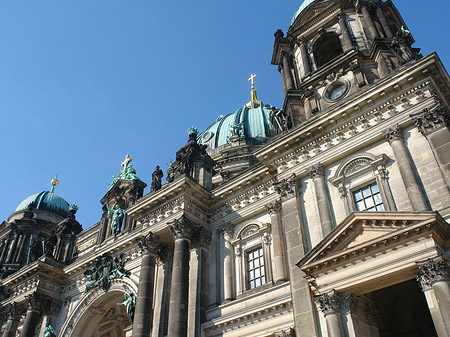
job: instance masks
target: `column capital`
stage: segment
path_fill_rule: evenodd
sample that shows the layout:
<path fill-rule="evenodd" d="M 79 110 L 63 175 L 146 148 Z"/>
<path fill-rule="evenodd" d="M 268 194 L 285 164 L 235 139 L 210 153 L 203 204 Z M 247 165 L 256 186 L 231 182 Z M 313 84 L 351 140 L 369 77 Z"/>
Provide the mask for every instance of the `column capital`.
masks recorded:
<path fill-rule="evenodd" d="M 302 45 L 306 46 L 306 43 L 307 41 L 304 36 L 298 36 L 296 40 L 296 44 L 299 46 L 303 46 Z"/>
<path fill-rule="evenodd" d="M 207 247 L 210 245 L 211 237 L 211 232 L 202 226 L 199 226 L 194 232 L 192 236 L 193 242 L 193 244 L 197 247 Z"/>
<path fill-rule="evenodd" d="M 278 214 L 281 209 L 281 201 L 278 199 L 264 206 L 269 214 Z"/>
<path fill-rule="evenodd" d="M 391 127 L 383 131 L 382 132 L 382 133 L 385 138 L 391 145 L 393 141 L 404 139 L 403 138 L 403 136 L 401 128 L 400 129 L 399 125 L 394 126 L 396 127 Z"/>
<path fill-rule="evenodd" d="M 314 165 L 307 169 L 307 172 L 309 176 L 313 179 L 317 178 L 318 177 L 324 177 L 324 169 L 320 162 L 319 164 Z"/>
<path fill-rule="evenodd" d="M 417 280 L 421 285 L 423 290 L 426 290 L 432 287 L 434 283 L 441 281 L 450 280 L 450 268 L 448 259 L 442 255 L 439 255 L 433 258 L 430 258 L 424 261 L 416 262 L 419 269 L 419 271 L 416 276 Z"/>
<path fill-rule="evenodd" d="M 333 313 L 339 313 L 343 308 L 343 295 L 333 290 L 332 292 L 322 294 L 317 296 L 316 300 L 320 307 L 320 308 L 325 315 Z"/>
<path fill-rule="evenodd" d="M 34 310 L 39 311 L 42 309 L 44 302 L 46 298 L 36 291 L 31 294 L 24 297 L 27 303 L 27 309 L 30 310 Z"/>
<path fill-rule="evenodd" d="M 160 243 L 159 236 L 155 235 L 151 232 L 150 232 L 145 236 L 141 237 L 138 241 L 138 245 L 143 254 L 147 254 L 156 255 L 159 253 L 160 249 Z"/>
<path fill-rule="evenodd" d="M 409 115 L 413 118 L 415 126 L 416 126 L 421 134 L 426 135 L 431 132 L 437 129 L 450 126 L 450 116 L 448 110 L 440 103 L 433 108 L 426 108 L 421 112 L 417 114 Z"/>
<path fill-rule="evenodd" d="M 168 226 L 173 235 L 175 239 L 188 239 L 190 240 L 195 231 L 198 227 L 198 225 L 191 220 L 185 215 L 183 215 L 179 218 L 173 221 L 168 223 Z"/>
<path fill-rule="evenodd" d="M 294 337 L 296 336 L 295 331 L 296 330 L 292 327 L 289 328 L 285 330 L 282 330 L 278 333 L 275 334 L 276 337 Z"/>
<path fill-rule="evenodd" d="M 219 230 L 222 234 L 225 240 L 228 241 L 227 238 L 228 236 L 228 238 L 232 237 L 234 231 L 234 227 L 231 223 L 227 223 L 222 226 L 221 226 Z"/>
<path fill-rule="evenodd" d="M 295 188 L 298 187 L 298 182 L 295 173 L 293 173 L 289 178 L 281 180 L 280 182 L 273 183 L 273 185 L 276 191 L 280 196 L 284 198 L 293 196 L 295 193 Z"/>
<path fill-rule="evenodd" d="M 16 302 L 12 302 L 6 306 L 5 310 L 7 314 L 7 318 L 10 319 L 14 320 L 19 319 L 21 314 L 23 313 L 23 309 L 24 309 L 21 305 Z"/>

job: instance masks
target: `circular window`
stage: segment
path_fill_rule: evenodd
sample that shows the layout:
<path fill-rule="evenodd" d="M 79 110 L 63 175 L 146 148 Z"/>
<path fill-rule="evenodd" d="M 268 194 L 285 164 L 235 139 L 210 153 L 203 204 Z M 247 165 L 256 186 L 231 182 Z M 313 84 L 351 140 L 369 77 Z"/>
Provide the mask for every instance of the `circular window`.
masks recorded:
<path fill-rule="evenodd" d="M 202 137 L 202 141 L 206 142 L 210 140 L 213 137 L 214 133 L 210 131 L 206 131 L 203 135 Z"/>
<path fill-rule="evenodd" d="M 331 100 L 337 100 L 343 97 L 347 91 L 348 87 L 348 86 L 345 82 L 341 81 L 336 81 L 329 85 L 329 86 L 326 91 L 326 97 Z"/>

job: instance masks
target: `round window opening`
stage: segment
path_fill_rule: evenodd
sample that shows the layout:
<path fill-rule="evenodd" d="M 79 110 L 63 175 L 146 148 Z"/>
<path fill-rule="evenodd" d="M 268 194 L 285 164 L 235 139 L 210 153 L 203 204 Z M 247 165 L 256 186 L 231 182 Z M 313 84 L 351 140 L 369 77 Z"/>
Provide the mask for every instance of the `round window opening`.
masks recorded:
<path fill-rule="evenodd" d="M 326 93 L 326 97 L 329 99 L 333 100 L 337 100 L 343 97 L 347 91 L 348 86 L 345 82 L 339 81 L 335 81 L 337 82 L 334 82 L 327 88 Z"/>

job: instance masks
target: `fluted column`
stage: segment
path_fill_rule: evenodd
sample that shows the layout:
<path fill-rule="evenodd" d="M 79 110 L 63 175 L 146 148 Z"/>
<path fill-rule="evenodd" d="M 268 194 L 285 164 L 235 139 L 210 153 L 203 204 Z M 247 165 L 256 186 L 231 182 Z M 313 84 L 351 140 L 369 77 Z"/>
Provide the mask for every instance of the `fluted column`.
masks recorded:
<path fill-rule="evenodd" d="M 9 251 L 6 259 L 6 263 L 11 263 L 13 262 L 13 258 L 15 254 L 17 245 L 18 243 L 18 238 L 19 240 L 18 234 L 19 233 L 15 232 L 12 240 L 11 247 Z"/>
<path fill-rule="evenodd" d="M 448 259 L 444 256 L 440 255 L 433 258 L 428 259 L 425 261 L 417 262 L 417 264 L 419 271 L 417 278 L 421 285 L 424 291 L 431 288 L 433 289 L 438 305 L 440 316 L 435 312 L 431 311 L 432 317 L 435 324 L 441 319 L 448 335 L 450 336 L 450 268 Z"/>
<path fill-rule="evenodd" d="M 342 39 L 344 52 L 349 50 L 353 48 L 353 44 L 351 36 L 346 23 L 346 17 L 345 13 L 338 13 L 337 18 L 339 23 Z"/>
<path fill-rule="evenodd" d="M 179 337 L 187 336 L 188 299 L 189 283 L 189 277 L 190 241 L 191 235 L 195 226 L 185 215 L 180 218 L 168 224 L 168 225 L 175 239 L 174 248 L 172 274 L 171 290 L 168 321 L 168 336 Z"/>
<path fill-rule="evenodd" d="M 224 241 L 224 286 L 224 301 L 227 302 L 235 298 L 234 284 L 233 259 L 233 247 L 231 243 L 234 228 L 230 223 L 222 229 Z"/>
<path fill-rule="evenodd" d="M 275 284 L 281 283 L 287 280 L 287 275 L 285 259 L 285 250 L 280 218 L 281 204 L 280 200 L 277 200 L 265 206 L 271 218 L 272 239 L 273 249 L 273 280 Z"/>
<path fill-rule="evenodd" d="M 3 333 L 2 337 L 15 337 L 16 335 L 17 328 L 19 319 L 22 311 L 22 309 L 19 304 L 18 305 L 15 301 L 6 307 L 7 316 L 7 320 L 5 329 Z"/>
<path fill-rule="evenodd" d="M 382 26 L 387 38 L 393 38 L 393 36 L 394 36 L 390 27 L 383 12 L 382 5 L 381 1 L 377 6 L 377 11 L 376 9 L 377 16 Z"/>
<path fill-rule="evenodd" d="M 328 337 L 345 337 L 344 333 L 341 318 L 342 303 L 342 299 L 341 294 L 334 292 L 318 295 L 317 301 L 321 309 L 325 316 L 328 335 Z"/>
<path fill-rule="evenodd" d="M 430 109 L 428 107 L 418 114 L 411 115 L 419 131 L 428 141 L 436 159 L 448 189 L 450 189 L 450 159 L 448 155 L 450 152 L 450 133 L 449 129 L 450 125 L 450 115 L 448 111 L 439 101 L 436 106 Z"/>
<path fill-rule="evenodd" d="M 286 83 L 286 90 L 288 91 L 292 89 L 295 89 L 295 85 L 291 70 L 290 61 L 291 55 L 287 50 L 283 50 L 281 54 L 283 65 L 283 69 L 284 76 Z"/>
<path fill-rule="evenodd" d="M 201 337 L 201 323 L 206 320 L 206 310 L 208 306 L 209 290 L 209 249 L 211 238 L 211 232 L 200 226 L 192 237 L 192 245 L 195 249 L 192 249 L 189 269 L 190 273 L 189 278 L 188 320 L 187 327 L 187 333 L 188 337 Z"/>
<path fill-rule="evenodd" d="M 306 275 L 295 264 L 304 256 L 307 251 L 306 242 L 303 227 L 303 219 L 299 202 L 300 194 L 299 182 L 297 178 L 294 174 L 288 178 L 273 184 L 276 191 L 279 194 L 281 202 L 281 218 L 284 235 L 289 240 L 286 240 L 286 245 L 287 265 L 290 282 L 290 288 L 293 304 L 293 308 L 294 320 L 297 331 L 302 331 L 302 337 L 311 337 L 316 336 L 316 332 L 314 328 L 315 324 L 315 315 L 312 303 L 310 288 L 304 277 Z"/>
<path fill-rule="evenodd" d="M 25 319 L 20 336 L 21 337 L 34 337 L 34 332 L 37 326 L 41 310 L 42 310 L 42 304 L 43 298 L 39 293 L 35 292 L 34 293 L 25 297 L 28 306 Z"/>
<path fill-rule="evenodd" d="M 324 173 L 324 169 L 320 163 L 313 166 L 308 169 L 308 173 L 314 183 L 315 193 L 319 214 L 319 217 L 324 237 L 333 229 L 334 225 L 333 219 L 331 213 L 331 208 L 329 200 L 328 191 L 326 187 L 326 183 Z"/>
<path fill-rule="evenodd" d="M 378 38 L 378 32 L 372 18 L 368 8 L 368 4 L 365 2 L 363 2 L 361 7 L 361 11 L 363 15 L 363 17 L 369 32 L 370 37 L 373 41 L 377 36 Z"/>
<path fill-rule="evenodd" d="M 408 197 L 409 198 L 414 211 L 421 211 L 428 210 L 428 207 L 418 179 L 415 171 L 412 166 L 410 157 L 404 144 L 402 132 L 398 125 L 384 131 L 383 134 L 393 149 L 395 159 L 399 168 L 401 176 L 406 188 Z"/>
<path fill-rule="evenodd" d="M 138 240 L 138 244 L 143 254 L 140 272 L 139 283 L 134 317 L 132 337 L 147 337 L 150 335 L 152 328 L 153 314 L 152 310 L 153 302 L 154 280 L 155 274 L 155 265 L 156 257 L 159 251 L 160 247 L 159 237 L 150 232 L 147 235 Z"/>
<path fill-rule="evenodd" d="M 310 75 L 311 71 L 312 71 L 307 48 L 306 44 L 306 40 L 304 38 L 300 38 L 297 40 L 300 51 L 301 59 L 302 63 L 304 72 L 303 77 L 306 77 Z"/>

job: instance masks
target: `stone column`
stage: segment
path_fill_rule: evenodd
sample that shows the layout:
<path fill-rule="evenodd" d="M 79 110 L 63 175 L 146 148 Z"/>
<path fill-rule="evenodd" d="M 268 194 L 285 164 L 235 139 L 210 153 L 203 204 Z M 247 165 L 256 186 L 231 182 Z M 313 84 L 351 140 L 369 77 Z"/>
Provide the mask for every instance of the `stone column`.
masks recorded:
<path fill-rule="evenodd" d="M 306 275 L 295 265 L 305 254 L 307 250 L 303 229 L 303 220 L 297 196 L 299 196 L 299 188 L 297 178 L 294 173 L 292 176 L 277 183 L 273 184 L 275 189 L 280 196 L 281 200 L 281 214 L 282 226 L 286 240 L 286 249 L 288 273 L 288 277 L 290 280 L 290 287 L 293 304 L 293 311 L 295 326 L 298 331 L 302 331 L 302 337 L 310 337 L 317 336 L 315 316 L 315 309 L 313 308 L 311 294 L 309 286 L 304 277 Z"/>
<path fill-rule="evenodd" d="M 361 11 L 363 15 L 364 21 L 368 29 L 369 35 L 369 36 L 373 41 L 377 36 L 378 38 L 378 32 L 372 18 L 368 8 L 368 4 L 364 2 L 365 3 L 362 3 Z"/>
<path fill-rule="evenodd" d="M 376 9 L 377 16 L 382 26 L 387 38 L 393 38 L 393 36 L 394 36 L 390 27 L 383 12 L 382 5 L 381 1 L 377 6 L 377 11 Z"/>
<path fill-rule="evenodd" d="M 132 337 L 146 337 L 150 336 L 152 328 L 153 311 L 152 313 L 155 270 L 155 265 L 156 257 L 159 251 L 160 247 L 159 237 L 150 232 L 147 235 L 138 240 L 138 244 L 143 253 L 139 279 L 138 292 L 137 294 L 135 311 L 133 325 Z"/>
<path fill-rule="evenodd" d="M 318 296 L 317 301 L 321 309 L 325 316 L 328 335 L 328 337 L 345 337 L 342 324 L 340 312 L 342 308 L 341 294 L 334 292 L 322 294 Z"/>
<path fill-rule="evenodd" d="M 401 176 L 406 188 L 408 197 L 409 198 L 414 211 L 423 211 L 428 210 L 428 207 L 418 179 L 415 171 L 412 166 L 410 157 L 404 144 L 402 132 L 398 125 L 383 131 L 383 134 L 393 149 L 395 159 L 399 168 Z"/>
<path fill-rule="evenodd" d="M 173 254 L 171 247 L 161 243 L 158 262 L 155 268 L 155 272 L 157 275 L 155 280 L 156 284 L 154 298 L 153 324 L 152 329 L 152 337 L 162 337 L 167 335 L 168 302 L 170 298 L 171 270 L 169 266 L 170 264 L 170 260 Z"/>
<path fill-rule="evenodd" d="M 11 263 L 13 262 L 13 258 L 15 254 L 16 249 L 18 242 L 18 234 L 19 233 L 15 232 L 13 237 L 11 245 L 6 259 L 6 263 Z"/>
<path fill-rule="evenodd" d="M 192 250 L 191 255 L 189 282 L 188 318 L 188 332 L 187 333 L 188 337 L 199 337 L 202 335 L 201 330 L 201 323 L 206 320 L 206 315 L 205 313 L 208 306 L 209 290 L 209 247 L 211 239 L 211 233 L 202 227 L 200 227 L 193 236 L 193 246 L 196 247 Z"/>
<path fill-rule="evenodd" d="M 196 225 L 184 215 L 182 217 L 168 224 L 169 228 L 173 235 L 175 240 L 174 247 L 171 288 L 168 322 L 168 336 L 175 337 L 187 337 L 187 331 L 188 302 L 189 280 L 190 238 Z"/>
<path fill-rule="evenodd" d="M 282 81 L 283 92 L 286 96 L 287 90 L 286 83 L 285 74 L 283 70 L 283 66 L 282 59 L 280 59 L 279 62 L 278 67 L 278 71 L 281 73 Z M 282 56 L 279 57 L 282 58 Z"/>
<path fill-rule="evenodd" d="M 235 297 L 234 281 L 233 254 L 233 247 L 231 243 L 234 228 L 230 223 L 222 229 L 224 240 L 224 302 L 232 301 Z"/>
<path fill-rule="evenodd" d="M 298 45 L 300 49 L 301 58 L 304 71 L 303 78 L 308 76 L 310 75 L 312 70 L 308 54 L 308 52 L 306 44 L 306 40 L 304 38 L 300 38 L 296 41 L 298 41 Z"/>
<path fill-rule="evenodd" d="M 284 242 L 280 219 L 281 204 L 280 199 L 264 206 L 270 215 L 271 219 L 271 223 L 273 247 L 273 280 L 275 284 L 281 283 L 287 280 L 287 275 L 285 259 L 285 251 Z"/>
<path fill-rule="evenodd" d="M 437 330 L 439 330 L 437 324 L 441 319 L 448 335 L 450 336 L 450 268 L 448 259 L 444 255 L 440 255 L 433 258 L 428 259 L 425 261 L 417 262 L 417 264 L 419 271 L 417 278 L 421 285 L 423 290 L 425 291 L 431 288 L 434 292 L 438 305 L 439 313 L 431 311 L 432 317 Z"/>
<path fill-rule="evenodd" d="M 430 109 L 426 108 L 421 113 L 417 114 L 411 115 L 420 133 L 425 136 L 432 150 L 448 188 L 450 189 L 450 134 L 449 130 L 450 124 L 450 113 L 443 107 L 441 103 L 438 103 L 435 107 Z"/>
<path fill-rule="evenodd" d="M 283 65 L 283 69 L 284 76 L 286 83 L 286 90 L 288 91 L 294 89 L 295 89 L 295 85 L 291 70 L 290 63 L 291 54 L 286 50 L 283 50 L 281 54 Z"/>
<path fill-rule="evenodd" d="M 39 293 L 35 292 L 30 295 L 26 296 L 25 297 L 28 306 L 25 319 L 20 336 L 21 337 L 34 337 L 34 333 L 37 326 L 40 314 L 42 307 L 42 301 L 43 299 Z"/>
<path fill-rule="evenodd" d="M 16 335 L 17 328 L 19 319 L 22 311 L 22 308 L 15 302 L 14 302 L 6 306 L 7 318 L 7 320 L 5 329 L 3 333 L 2 337 L 15 337 Z"/>
<path fill-rule="evenodd" d="M 353 48 L 353 42 L 348 29 L 346 22 L 346 16 L 344 12 L 337 14 L 337 18 L 339 23 L 342 39 L 343 45 L 343 51 L 345 52 Z"/>
<path fill-rule="evenodd" d="M 314 183 L 315 192 L 318 209 L 319 213 L 319 217 L 324 237 L 334 228 L 334 224 L 333 219 L 331 213 L 331 209 L 329 200 L 328 191 L 326 187 L 326 183 L 324 175 L 324 170 L 321 164 L 319 163 L 311 167 L 307 171 Z"/>

